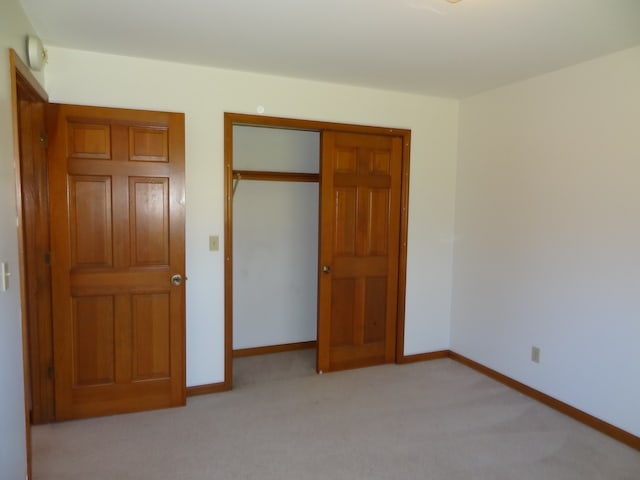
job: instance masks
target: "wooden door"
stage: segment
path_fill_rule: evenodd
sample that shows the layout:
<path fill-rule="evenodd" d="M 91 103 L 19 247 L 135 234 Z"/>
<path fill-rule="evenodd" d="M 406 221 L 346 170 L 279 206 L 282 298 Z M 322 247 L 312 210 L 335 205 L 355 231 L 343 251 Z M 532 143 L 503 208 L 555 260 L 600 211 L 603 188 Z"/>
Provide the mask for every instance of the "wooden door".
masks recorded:
<path fill-rule="evenodd" d="M 322 137 L 320 240 L 320 251 L 318 341 L 318 371 L 329 371 L 395 361 L 396 347 L 396 324 L 398 312 L 398 294 L 401 206 L 402 137 L 324 131 Z"/>
<path fill-rule="evenodd" d="M 172 275 L 184 275 L 184 114 L 63 105 L 49 105 L 49 176 L 52 247 L 53 322 L 56 416 L 57 420 L 127 412 L 181 405 L 185 404 L 185 305 L 184 282 L 171 282 Z"/>
<path fill-rule="evenodd" d="M 29 96 L 21 97 L 19 90 L 18 116 L 19 122 L 21 196 L 22 210 L 22 238 L 24 278 L 24 303 L 28 340 L 29 395 L 31 420 L 34 424 L 45 423 L 54 420 L 53 384 L 51 370 L 53 364 L 51 334 L 51 286 L 49 264 L 50 243 L 47 170 L 46 165 L 45 102 Z"/>

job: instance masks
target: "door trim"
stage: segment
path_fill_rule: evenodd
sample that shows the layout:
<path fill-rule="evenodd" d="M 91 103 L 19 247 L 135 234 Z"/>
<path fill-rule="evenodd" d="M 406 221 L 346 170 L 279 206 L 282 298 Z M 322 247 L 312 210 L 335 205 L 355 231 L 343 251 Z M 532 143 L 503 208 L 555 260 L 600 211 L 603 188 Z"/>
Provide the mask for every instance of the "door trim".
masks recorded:
<path fill-rule="evenodd" d="M 11 81 L 11 97 L 13 136 L 13 149 L 14 153 L 17 210 L 18 222 L 18 236 L 21 310 L 24 393 L 25 405 L 26 453 L 27 463 L 27 478 L 31 478 L 32 465 L 31 438 L 31 425 L 29 400 L 31 393 L 30 351 L 29 346 L 26 288 L 26 282 L 24 240 L 25 236 L 24 227 L 24 221 L 22 209 L 22 190 L 20 136 L 20 127 L 18 116 L 19 93 L 37 102 L 48 103 L 48 95 L 26 65 L 13 49 L 9 49 L 9 66 Z"/>
<path fill-rule="evenodd" d="M 328 130 L 355 133 L 401 137 L 403 146 L 402 161 L 400 237 L 400 247 L 398 263 L 398 299 L 396 333 L 396 363 L 402 363 L 404 358 L 405 308 L 407 257 L 409 191 L 409 178 L 411 131 L 407 129 L 402 129 L 287 118 L 224 112 L 224 253 L 225 257 L 224 274 L 225 278 L 224 309 L 224 356 L 225 360 L 224 387 L 229 390 L 232 388 L 233 336 L 233 251 L 232 247 L 233 205 L 233 126 L 237 125 L 311 131 L 321 133 Z"/>

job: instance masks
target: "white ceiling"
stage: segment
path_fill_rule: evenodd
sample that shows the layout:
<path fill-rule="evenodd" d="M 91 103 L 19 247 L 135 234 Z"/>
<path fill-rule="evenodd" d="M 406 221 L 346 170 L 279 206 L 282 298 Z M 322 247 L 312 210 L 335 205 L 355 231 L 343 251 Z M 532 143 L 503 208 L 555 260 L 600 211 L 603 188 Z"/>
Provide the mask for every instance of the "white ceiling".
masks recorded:
<path fill-rule="evenodd" d="M 454 5 L 443 0 L 52 0 L 20 0 L 45 46 L 55 46 L 310 79 L 450 97 L 462 97 L 640 44 L 640 0 L 464 0 Z"/>

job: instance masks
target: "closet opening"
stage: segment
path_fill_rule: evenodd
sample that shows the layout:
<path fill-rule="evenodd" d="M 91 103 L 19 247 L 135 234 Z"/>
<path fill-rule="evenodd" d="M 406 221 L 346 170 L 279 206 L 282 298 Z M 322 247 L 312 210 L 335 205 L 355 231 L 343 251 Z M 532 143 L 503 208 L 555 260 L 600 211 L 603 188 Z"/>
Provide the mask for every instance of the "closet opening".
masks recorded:
<path fill-rule="evenodd" d="M 246 377 L 234 379 L 234 357 L 240 366 L 250 356 L 289 351 L 299 368 L 320 372 L 402 361 L 404 340 L 404 312 L 407 236 L 410 130 L 226 113 L 224 117 L 225 139 L 225 388 L 230 389 L 235 380 L 243 384 Z M 245 368 L 260 370 L 272 357 L 259 357 Z M 261 372 L 252 371 L 247 376 L 255 378 Z"/>
<path fill-rule="evenodd" d="M 234 384 L 254 383 L 289 375 L 311 374 L 316 371 L 315 354 L 317 319 L 318 212 L 319 188 L 319 132 L 234 124 L 233 129 L 233 181 L 232 192 L 233 214 L 232 236 L 233 262 L 233 328 Z M 260 359 L 238 359 L 260 354 Z M 288 351 L 293 353 L 267 356 L 263 355 Z"/>

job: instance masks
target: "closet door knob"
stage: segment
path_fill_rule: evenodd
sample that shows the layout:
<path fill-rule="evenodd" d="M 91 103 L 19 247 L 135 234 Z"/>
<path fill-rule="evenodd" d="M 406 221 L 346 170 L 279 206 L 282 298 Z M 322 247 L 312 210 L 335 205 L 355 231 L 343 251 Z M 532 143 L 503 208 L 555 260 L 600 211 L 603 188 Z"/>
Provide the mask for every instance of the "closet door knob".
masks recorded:
<path fill-rule="evenodd" d="M 322 269 L 323 273 L 327 273 L 327 274 L 331 272 L 331 270 L 330 266 L 326 265 L 323 265 Z"/>

